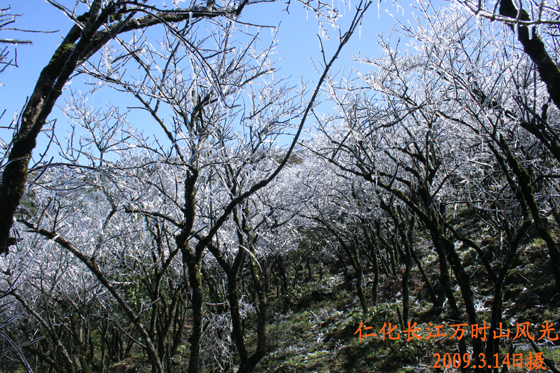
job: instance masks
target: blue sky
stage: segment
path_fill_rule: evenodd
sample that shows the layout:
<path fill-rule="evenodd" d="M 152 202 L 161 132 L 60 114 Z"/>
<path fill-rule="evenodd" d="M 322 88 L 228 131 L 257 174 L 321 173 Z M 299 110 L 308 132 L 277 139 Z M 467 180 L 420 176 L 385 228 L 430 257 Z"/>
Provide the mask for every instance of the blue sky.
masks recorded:
<path fill-rule="evenodd" d="M 17 50 L 18 68 L 12 68 L 0 74 L 0 110 L 8 110 L 0 122 L 1 127 L 7 125 L 7 120 L 21 109 L 32 90 L 42 68 L 47 64 L 62 36 L 66 34 L 72 25 L 71 21 L 58 10 L 43 0 L 0 0 L 1 7 L 11 6 L 12 12 L 22 14 L 14 27 L 46 31 L 58 31 L 52 34 L 12 33 L 3 30 L 0 37 L 28 39 L 33 40 L 33 45 L 18 45 Z M 301 5 L 295 3 L 290 6 L 290 14 L 283 11 L 285 7 L 284 2 L 252 5 L 247 7 L 240 18 L 242 22 L 271 26 L 280 26 L 277 36 L 278 43 L 276 56 L 280 59 L 275 66 L 279 69 L 279 74 L 292 79 L 294 85 L 302 78 L 311 82 L 316 82 L 318 78 L 312 67 L 312 61 L 321 62 L 320 49 L 317 34 L 319 30 L 318 25 L 313 13 L 305 11 Z M 377 42 L 379 34 L 387 35 L 395 24 L 395 20 L 387 11 L 404 21 L 411 18 L 412 10 L 409 3 L 381 2 L 378 8 L 375 3 L 366 15 L 360 31 L 345 48 L 333 71 L 345 70 L 347 74 L 351 67 L 356 65 L 352 60 L 352 55 L 359 54 L 373 56 L 380 52 Z M 342 16 L 339 22 L 344 33 L 354 13 L 349 9 L 356 6 L 358 2 L 354 0 L 344 6 L 340 0 L 332 0 L 334 5 L 340 4 Z M 338 31 L 327 27 L 331 34 L 330 40 L 322 40 L 329 58 L 338 44 L 336 38 Z M 58 119 L 57 127 L 59 131 L 63 131 L 66 120 L 60 110 L 55 110 L 50 117 Z M 271 34 L 270 29 L 262 28 L 261 33 L 264 42 Z M 80 89 L 82 77 L 78 77 L 72 84 L 73 89 Z M 0 131 L 0 136 L 7 137 L 7 131 Z M 60 1 L 65 4 L 73 4 L 73 1 Z M 60 106 L 63 102 L 63 97 L 57 102 Z"/>

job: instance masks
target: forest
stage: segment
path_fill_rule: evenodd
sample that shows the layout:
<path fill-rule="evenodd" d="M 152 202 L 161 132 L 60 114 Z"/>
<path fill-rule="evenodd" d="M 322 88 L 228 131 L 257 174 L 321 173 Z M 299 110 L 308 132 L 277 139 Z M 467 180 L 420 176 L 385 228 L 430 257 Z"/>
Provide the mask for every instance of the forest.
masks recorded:
<path fill-rule="evenodd" d="M 379 45 L 379 55 L 357 55 L 343 73 L 333 67 L 349 41 L 360 33 L 364 15 L 380 5 L 367 0 L 355 4 L 302 0 L 284 7 L 304 7 L 322 28 L 337 29 L 336 49 L 322 49 L 315 82 L 296 82 L 278 75 L 276 43 L 259 43 L 259 25 L 244 23 L 243 14 L 254 5 L 269 6 L 273 1 L 247 0 L 170 1 L 132 0 L 44 0 L 72 21 L 17 116 L 0 115 L 0 369 L 2 373 L 351 372 L 558 372 L 560 368 L 560 74 L 560 4 L 552 0 L 457 0 L 438 4 L 417 0 L 414 16 L 380 36 L 362 36 L 360 43 Z M 16 68 L 17 48 L 22 48 L 29 30 L 19 30 L 22 40 L 0 39 L 0 80 Z M 17 29 L 17 15 L 7 6 L 0 11 L 0 30 Z M 110 91 L 118 99 L 109 106 L 95 106 L 92 96 Z M 72 89 L 71 81 L 84 81 L 85 90 Z M 64 113 L 55 127 L 54 108 Z"/>

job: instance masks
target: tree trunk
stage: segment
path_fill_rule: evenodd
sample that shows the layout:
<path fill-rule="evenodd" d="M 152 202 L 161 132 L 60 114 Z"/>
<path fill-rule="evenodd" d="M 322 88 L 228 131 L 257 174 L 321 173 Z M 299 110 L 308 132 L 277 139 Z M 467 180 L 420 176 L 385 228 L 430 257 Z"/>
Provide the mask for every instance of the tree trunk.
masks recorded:
<path fill-rule="evenodd" d="M 537 34 L 537 27 L 531 26 L 532 32 L 530 37 L 529 27 L 521 25 L 509 25 L 512 30 L 517 30 L 517 36 L 527 54 L 536 65 L 542 80 L 546 85 L 549 94 L 556 106 L 560 109 L 560 71 L 546 50 L 545 44 Z M 499 8 L 500 15 L 514 19 L 518 18 L 522 21 L 530 21 L 528 13 L 523 9 L 520 10 L 521 14 L 518 14 L 518 11 L 512 0 L 501 0 Z"/>
<path fill-rule="evenodd" d="M 539 207 L 535 199 L 534 190 L 531 182 L 531 178 L 527 171 L 513 154 L 503 138 L 500 138 L 500 146 L 506 153 L 508 164 L 512 169 L 518 181 L 518 184 L 526 204 L 530 211 L 536 228 L 540 236 L 546 243 L 549 250 L 549 254 L 551 267 L 555 280 L 557 293 L 560 294 L 560 251 L 556 242 L 549 233 L 541 216 Z"/>

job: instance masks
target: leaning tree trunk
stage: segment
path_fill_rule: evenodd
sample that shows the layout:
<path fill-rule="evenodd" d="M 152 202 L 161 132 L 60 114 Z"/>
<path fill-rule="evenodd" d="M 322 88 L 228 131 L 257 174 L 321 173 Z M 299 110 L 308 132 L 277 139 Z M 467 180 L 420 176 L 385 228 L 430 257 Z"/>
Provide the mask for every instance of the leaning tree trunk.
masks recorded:
<path fill-rule="evenodd" d="M 523 46 L 525 52 L 536 65 L 542 80 L 546 85 L 549 94 L 556 106 L 560 109 L 560 70 L 546 50 L 545 44 L 537 34 L 537 28 L 533 26 L 531 34 L 528 26 L 520 25 L 510 25 L 513 31 L 517 30 L 517 38 Z M 529 15 L 525 10 L 521 8 L 519 13 L 512 0 L 501 0 L 499 8 L 500 15 L 514 19 L 518 19 L 521 21 L 530 21 Z M 558 154 L 555 155 L 559 161 Z"/>

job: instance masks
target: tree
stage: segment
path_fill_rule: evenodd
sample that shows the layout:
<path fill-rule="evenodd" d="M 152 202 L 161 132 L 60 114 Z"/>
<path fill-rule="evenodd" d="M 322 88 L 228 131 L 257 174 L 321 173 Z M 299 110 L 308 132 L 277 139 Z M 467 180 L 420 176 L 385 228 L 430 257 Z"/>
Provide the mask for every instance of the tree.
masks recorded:
<path fill-rule="evenodd" d="M 18 215 L 18 224 L 54 243 L 77 259 L 102 286 L 139 336 L 132 341 L 143 349 L 154 372 L 171 372 L 171 358 L 182 341 L 186 307 L 189 303 L 190 348 L 188 372 L 200 372 L 204 356 L 206 312 L 205 285 L 213 296 L 220 297 L 210 273 L 221 273 L 205 254 L 211 251 L 229 280 L 228 299 L 233 327 L 232 338 L 239 354 L 241 371 L 251 371 L 265 353 L 266 299 L 256 258 L 258 242 L 249 200 L 274 181 L 291 158 L 321 85 L 334 61 L 358 25 L 369 4 L 361 4 L 348 32 L 341 36 L 338 49 L 326 66 L 308 102 L 300 99 L 304 94 L 275 80 L 269 59 L 272 49 L 259 50 L 254 47 L 255 36 L 245 43 L 235 40 L 235 22 L 212 21 L 213 32 L 196 43 L 186 44 L 184 38 L 196 32 L 186 27 L 178 40 L 168 32 L 156 47 L 143 37 L 120 43 L 120 50 L 106 48 L 103 52 L 115 63 L 107 68 L 92 64 L 84 65 L 84 71 L 108 85 L 132 95 L 168 138 L 155 142 L 131 128 L 118 109 L 96 110 L 85 105 L 85 97 L 76 91 L 64 109 L 75 124 L 76 132 L 87 134 L 67 145 L 59 143 L 66 162 L 46 165 L 36 180 L 35 190 L 53 192 L 34 213 Z M 248 355 L 240 328 L 236 277 L 248 258 L 256 300 L 258 319 L 258 345 L 254 354 Z M 221 239 L 233 234 L 238 243 L 237 264 L 228 263 L 230 246 L 222 246 Z M 275 143 L 282 134 L 292 138 L 290 146 L 279 153 Z M 126 71 L 134 64 L 143 73 L 140 79 Z M 92 222 L 83 230 L 72 229 L 84 221 Z M 88 217 L 94 204 L 96 215 Z"/>
<path fill-rule="evenodd" d="M 464 0 L 458 1 L 473 13 L 492 21 L 497 20 L 507 25 L 512 30 L 523 47 L 524 51 L 535 65 L 542 81 L 546 84 L 548 93 L 555 106 L 560 109 L 560 70 L 556 62 L 558 53 L 557 37 L 558 37 L 557 27 L 560 22 L 558 18 L 558 4 L 544 0 L 539 3 L 531 3 L 529 11 L 523 8 L 522 2 L 515 2 L 511 0 L 501 0 L 496 2 L 491 11 L 488 2 Z M 532 122 L 521 121 L 521 125 L 535 136 L 552 151 L 557 160 L 560 160 L 559 141 L 559 135 L 557 129 L 548 125 L 546 119 Z"/>
<path fill-rule="evenodd" d="M 347 276 L 346 281 L 356 280 L 356 291 L 363 313 L 367 314 L 369 308 L 364 289 L 365 275 L 362 252 L 364 239 L 368 232 L 363 230 L 367 224 L 364 220 L 373 220 L 371 216 L 372 210 L 365 196 L 367 187 L 354 178 L 345 176 L 323 164 L 318 164 L 316 168 L 307 172 L 306 178 L 311 178 L 319 173 L 323 177 L 329 174 L 329 178 L 322 179 L 318 186 L 318 179 L 308 187 L 312 188 L 313 198 L 307 199 L 304 216 L 311 221 L 308 230 L 321 233 L 334 247 L 338 247 L 337 253 L 346 273 L 346 258 L 349 262 L 354 273 Z"/>
<path fill-rule="evenodd" d="M 10 231 L 16 210 L 24 193 L 28 176 L 28 167 L 37 138 L 62 92 L 65 85 L 80 66 L 87 61 L 102 48 L 119 35 L 136 30 L 142 30 L 157 25 L 165 25 L 175 38 L 186 45 L 196 44 L 181 33 L 202 19 L 224 18 L 234 20 L 242 14 L 244 7 L 250 4 L 248 0 L 220 3 L 213 0 L 202 5 L 192 2 L 188 8 L 175 7 L 172 9 L 160 8 L 154 3 L 125 0 L 112 1 L 96 0 L 85 3 L 86 8 L 80 16 L 75 12 L 84 8 L 84 2 L 76 0 L 73 6 L 65 6 L 53 0 L 48 2 L 62 11 L 75 23 L 53 55 L 48 65 L 44 68 L 15 128 L 13 139 L 6 149 L 6 157 L 2 165 L 2 181 L 0 185 L 0 253 L 6 254 L 10 245 L 14 243 L 14 237 L 10 238 Z M 316 10 L 321 13 L 325 5 L 319 1 Z M 186 20 L 186 26 L 180 25 Z"/>
<path fill-rule="evenodd" d="M 414 215 L 435 249 L 440 267 L 439 286 L 443 291 L 436 304 L 441 306 L 448 299 L 452 319 L 459 320 L 464 310 L 469 324 L 477 324 L 479 303 L 472 278 L 477 271 L 466 258 L 469 250 L 476 252 L 478 261 L 494 288 L 491 329 L 495 330 L 501 321 L 505 281 L 521 246 L 529 237 L 529 228 L 534 227 L 548 244 L 552 273 L 556 278 L 557 250 L 546 229 L 544 201 L 555 183 L 546 175 L 556 174 L 547 147 L 538 144 L 517 125 L 521 121 L 531 121 L 540 105 L 546 101 L 541 83 L 535 79 L 522 53 L 513 55 L 503 47 L 494 46 L 502 40 L 496 30 L 478 29 L 472 19 L 456 9 L 432 13 L 429 7 L 423 9 L 426 25 L 403 26 L 402 31 L 411 43 L 408 50 L 389 40 L 380 42 L 386 57 L 362 60 L 372 65 L 372 72 L 340 87 L 334 83 L 329 88 L 332 99 L 337 105 L 338 113 L 332 116 L 319 117 L 320 138 L 312 146 L 315 152 L 344 172 L 367 179 L 378 191 L 380 206 L 392 217 L 394 229 L 400 231 L 401 220 L 395 213 L 401 205 Z M 485 345 L 473 339 L 475 358 L 486 349 L 487 356 L 495 354 L 497 346 L 493 340 Z M 463 307 L 457 300 L 450 268 L 461 291 Z M 490 236 L 483 239 L 478 234 L 486 226 Z M 466 353 L 466 345 L 459 345 L 460 353 Z M 499 237 L 499 244 L 492 244 L 493 237 Z"/>

